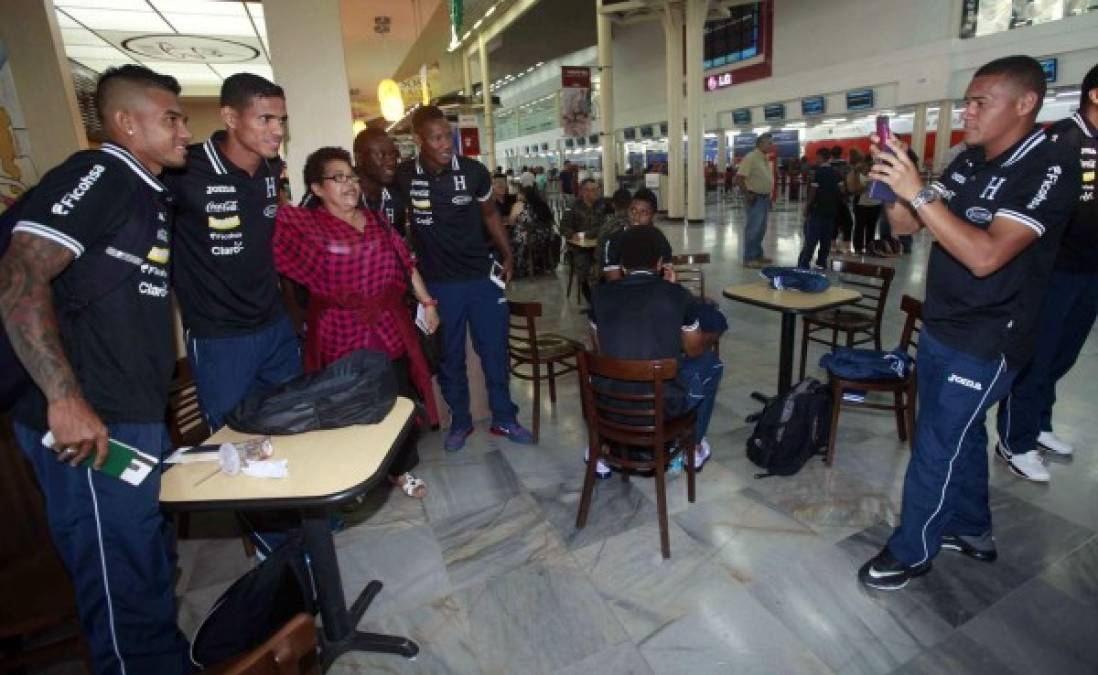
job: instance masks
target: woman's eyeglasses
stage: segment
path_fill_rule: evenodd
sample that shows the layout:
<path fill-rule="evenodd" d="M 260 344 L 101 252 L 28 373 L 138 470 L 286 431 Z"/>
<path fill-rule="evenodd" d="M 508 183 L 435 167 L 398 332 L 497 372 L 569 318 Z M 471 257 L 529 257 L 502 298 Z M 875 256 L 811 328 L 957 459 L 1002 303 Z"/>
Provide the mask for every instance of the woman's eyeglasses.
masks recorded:
<path fill-rule="evenodd" d="M 341 173 L 340 173 L 329 176 L 322 176 L 322 180 L 331 180 L 339 184 L 343 184 L 349 182 L 349 181 L 354 182 L 358 181 L 358 176 L 353 173 L 349 174 Z"/>

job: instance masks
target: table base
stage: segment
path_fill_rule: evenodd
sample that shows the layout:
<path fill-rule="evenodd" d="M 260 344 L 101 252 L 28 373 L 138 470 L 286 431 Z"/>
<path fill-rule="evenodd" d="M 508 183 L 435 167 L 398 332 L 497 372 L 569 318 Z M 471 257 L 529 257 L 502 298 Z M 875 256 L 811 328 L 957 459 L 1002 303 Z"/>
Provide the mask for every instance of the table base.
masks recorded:
<path fill-rule="evenodd" d="M 410 658 L 418 654 L 419 648 L 415 642 L 404 637 L 363 632 L 355 629 L 371 603 L 384 586 L 380 581 L 371 581 L 355 600 L 349 611 L 345 604 L 342 584 L 327 511 L 323 509 L 302 510 L 301 516 L 307 550 L 316 582 L 318 601 L 323 627 L 320 634 L 322 670 L 326 671 L 338 657 L 349 651 L 362 651 L 394 654 Z"/>

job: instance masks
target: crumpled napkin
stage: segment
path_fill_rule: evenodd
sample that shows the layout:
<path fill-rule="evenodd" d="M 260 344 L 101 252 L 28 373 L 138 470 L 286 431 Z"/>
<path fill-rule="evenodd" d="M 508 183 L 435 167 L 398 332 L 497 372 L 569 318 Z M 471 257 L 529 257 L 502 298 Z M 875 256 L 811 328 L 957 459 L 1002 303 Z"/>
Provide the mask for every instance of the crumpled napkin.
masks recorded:
<path fill-rule="evenodd" d="M 284 478 L 288 476 L 288 460 L 284 459 L 267 459 L 269 460 L 251 461 L 242 467 L 241 473 L 248 476 L 258 478 Z"/>

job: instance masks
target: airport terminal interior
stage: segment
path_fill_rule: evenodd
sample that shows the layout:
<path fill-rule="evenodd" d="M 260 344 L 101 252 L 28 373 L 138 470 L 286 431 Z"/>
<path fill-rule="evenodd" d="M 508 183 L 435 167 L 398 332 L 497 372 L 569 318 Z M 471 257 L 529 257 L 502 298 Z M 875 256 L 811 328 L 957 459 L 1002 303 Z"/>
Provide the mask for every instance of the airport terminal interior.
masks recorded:
<path fill-rule="evenodd" d="M 843 406 L 831 465 L 814 455 L 796 475 L 763 477 L 744 451 L 762 405 L 751 392 L 776 393 L 782 314 L 729 297 L 721 290 L 762 279 L 758 265 L 745 265 L 746 196 L 731 175 L 763 133 L 773 136 L 773 199 L 762 249 L 773 265 L 794 267 L 804 242 L 805 159 L 823 147 L 865 153 L 880 117 L 915 151 L 923 176 L 936 178 L 961 149 L 965 90 L 978 67 L 999 57 L 1023 53 L 1040 61 L 1048 88 L 1037 123 L 1052 124 L 1077 112 L 1084 75 L 1098 64 L 1098 2 L 1084 0 L 0 0 L 0 198 L 5 209 L 65 156 L 105 140 L 93 106 L 95 79 L 107 68 L 135 62 L 178 78 L 195 143 L 223 127 L 217 96 L 224 79 L 242 71 L 261 75 L 284 87 L 288 114 L 285 189 L 295 204 L 304 192 L 304 158 L 321 146 L 351 147 L 357 132 L 385 128 L 405 159 L 417 153 L 410 117 L 422 105 L 439 105 L 452 125 L 455 152 L 479 161 L 517 190 L 527 172 L 559 222 L 576 198 L 561 188 L 561 172 L 596 180 L 602 196 L 647 188 L 659 199 L 656 223 L 676 254 L 703 254 L 704 295 L 728 317 L 718 348 L 723 374 L 706 440 L 713 454 L 697 477 L 696 500 L 688 501 L 685 471 L 667 475 L 669 559 L 661 555 L 656 479 L 640 475 L 596 481 L 586 526 L 576 529 L 589 437 L 576 372 L 557 377 L 555 402 L 541 383 L 538 441 L 527 446 L 490 433 L 483 382 L 472 384 L 474 430 L 459 453 L 443 450 L 447 424 L 420 437 L 416 473 L 428 486 L 424 499 L 411 498 L 382 480 L 365 494 L 332 510 L 342 521 L 333 538 L 348 605 L 372 579 L 384 584 L 357 628 L 408 637 L 420 647 L 416 657 L 349 651 L 326 665 L 328 673 L 523 674 L 1060 674 L 1098 672 L 1098 341 L 1093 332 L 1055 392 L 1054 433 L 1075 447 L 1070 457 L 1044 452 L 1047 483 L 1020 478 L 996 453 L 995 408 L 987 416 L 990 503 L 999 558 L 991 564 L 943 549 L 930 572 L 895 593 L 870 590 L 858 582 L 858 568 L 880 551 L 898 524 L 911 445 L 898 437 L 896 413 Z M 193 512 L 177 544 L 178 625 L 189 639 L 225 589 L 259 564 L 231 510 Z M 508 301 L 541 303 L 537 330 L 590 344 L 590 318 L 564 242 L 559 264 L 507 284 Z M 886 350 L 898 345 L 905 322 L 900 298 L 924 299 L 933 237 L 924 229 L 885 257 L 835 243 L 831 259 L 893 268 L 878 338 Z M 8 585 L 24 551 L 51 546 L 30 469 L 0 479 L 10 520 L 0 571 Z M 24 615 L 0 609 L 0 656 L 29 650 L 76 625 L 74 610 L 23 635 Z M 77 641 L 19 672 L 61 674 L 90 672 Z M 792 371 L 827 383 L 823 345 L 811 344 L 803 367 L 798 318 Z M 509 386 L 522 424 L 531 428 L 535 385 L 513 377 Z M 8 431 L 3 432 L 4 462 L 24 462 Z M 849 285 L 849 278 L 825 269 L 832 286 Z"/>

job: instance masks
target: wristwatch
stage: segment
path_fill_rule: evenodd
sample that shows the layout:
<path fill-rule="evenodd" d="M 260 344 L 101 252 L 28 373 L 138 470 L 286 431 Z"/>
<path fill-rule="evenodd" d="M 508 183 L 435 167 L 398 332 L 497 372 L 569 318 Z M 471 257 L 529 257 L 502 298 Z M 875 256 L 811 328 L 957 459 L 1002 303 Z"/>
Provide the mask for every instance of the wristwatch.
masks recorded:
<path fill-rule="evenodd" d="M 917 193 L 910 203 L 913 209 L 917 210 L 925 205 L 938 200 L 939 194 L 936 190 L 931 187 L 925 187 Z"/>

